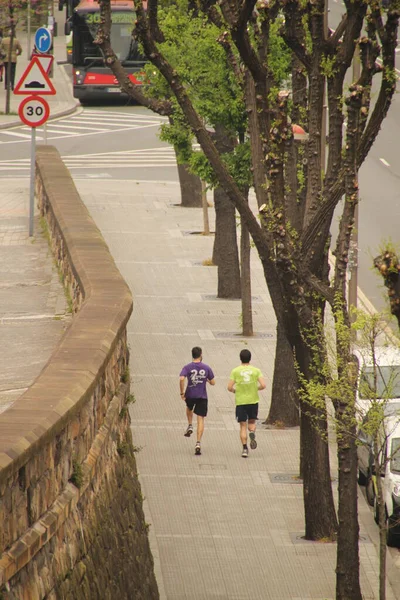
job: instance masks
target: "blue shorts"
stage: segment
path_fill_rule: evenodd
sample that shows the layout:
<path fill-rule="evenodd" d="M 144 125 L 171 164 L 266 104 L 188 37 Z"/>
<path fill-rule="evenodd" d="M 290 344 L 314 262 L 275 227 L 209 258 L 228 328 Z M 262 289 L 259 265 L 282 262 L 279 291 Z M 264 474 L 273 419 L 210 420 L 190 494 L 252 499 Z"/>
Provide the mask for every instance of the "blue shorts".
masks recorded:
<path fill-rule="evenodd" d="M 236 407 L 236 418 L 238 422 L 245 422 L 248 420 L 256 420 L 258 415 L 258 410 L 259 404 L 255 403 L 254 404 L 238 405 Z"/>

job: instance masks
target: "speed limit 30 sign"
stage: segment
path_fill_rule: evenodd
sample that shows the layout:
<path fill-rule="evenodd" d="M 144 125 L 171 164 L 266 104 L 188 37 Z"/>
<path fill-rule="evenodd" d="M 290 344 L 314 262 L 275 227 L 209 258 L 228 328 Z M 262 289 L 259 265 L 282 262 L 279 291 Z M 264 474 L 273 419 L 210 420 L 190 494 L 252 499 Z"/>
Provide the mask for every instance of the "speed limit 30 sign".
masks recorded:
<path fill-rule="evenodd" d="M 47 121 L 50 113 L 50 109 L 48 103 L 42 98 L 38 96 L 29 96 L 20 103 L 18 111 L 20 119 L 29 127 L 38 127 Z"/>

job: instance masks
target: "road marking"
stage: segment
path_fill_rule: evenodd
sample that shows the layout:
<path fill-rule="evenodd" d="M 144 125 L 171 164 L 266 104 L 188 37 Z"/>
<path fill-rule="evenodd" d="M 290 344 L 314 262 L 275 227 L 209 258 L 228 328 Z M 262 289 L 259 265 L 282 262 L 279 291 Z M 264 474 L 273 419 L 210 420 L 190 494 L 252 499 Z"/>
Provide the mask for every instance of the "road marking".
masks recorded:
<path fill-rule="evenodd" d="M 81 133 L 71 133 L 63 132 L 63 134 L 58 136 L 48 135 L 47 139 L 49 140 L 63 139 L 67 135 L 70 137 L 79 137 L 99 135 L 104 135 L 117 133 L 121 131 L 125 132 L 131 130 L 141 129 L 141 130 L 153 127 L 158 127 L 159 123 L 148 125 L 142 125 L 138 124 L 134 126 L 130 126 L 122 125 L 118 128 L 113 129 L 105 129 L 97 130 L 93 132 Z M 12 136 L 17 136 L 29 138 L 31 137 L 27 134 L 20 134 L 16 132 L 8 132 L 0 131 L 0 136 L 4 134 Z M 27 142 L 29 139 L 22 140 L 0 141 L 0 145 L 20 143 Z M 60 122 L 58 122 L 58 127 L 61 127 Z M 51 134 L 51 130 L 47 132 Z M 38 139 L 44 139 L 42 138 L 35 138 Z"/>
<path fill-rule="evenodd" d="M 16 132 L 6 131 L 1 131 L 1 135 L 15 136 L 31 140 L 31 134 L 25 134 Z M 37 137 L 36 139 L 42 140 L 44 138 Z"/>
<path fill-rule="evenodd" d="M 390 164 L 383 158 L 378 159 L 387 167 L 390 167 Z"/>

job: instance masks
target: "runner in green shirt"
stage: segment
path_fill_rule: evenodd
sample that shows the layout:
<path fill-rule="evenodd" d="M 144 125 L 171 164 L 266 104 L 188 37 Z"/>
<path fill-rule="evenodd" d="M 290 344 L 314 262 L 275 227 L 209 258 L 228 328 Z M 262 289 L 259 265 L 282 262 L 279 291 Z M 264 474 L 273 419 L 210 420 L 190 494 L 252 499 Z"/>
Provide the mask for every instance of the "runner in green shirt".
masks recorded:
<path fill-rule="evenodd" d="M 258 414 L 258 406 L 259 400 L 258 391 L 265 389 L 266 385 L 261 370 L 249 364 L 251 359 L 251 352 L 245 349 L 240 352 L 241 365 L 233 369 L 230 375 L 230 380 L 228 384 L 228 391 L 235 393 L 236 409 L 236 418 L 240 425 L 240 438 L 243 446 L 242 457 L 248 458 L 247 435 L 247 430 L 249 431 L 250 443 L 250 449 L 257 449 L 257 443 L 255 438 L 256 422 Z"/>

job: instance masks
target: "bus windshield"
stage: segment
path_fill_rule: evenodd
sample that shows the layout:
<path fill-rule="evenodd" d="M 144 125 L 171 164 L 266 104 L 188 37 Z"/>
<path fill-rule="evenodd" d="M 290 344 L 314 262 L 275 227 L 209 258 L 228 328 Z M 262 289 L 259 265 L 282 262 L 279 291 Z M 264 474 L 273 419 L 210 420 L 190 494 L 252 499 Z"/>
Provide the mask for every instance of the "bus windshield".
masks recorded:
<path fill-rule="evenodd" d="M 119 11 L 112 14 L 111 39 L 111 45 L 115 54 L 122 64 L 127 65 L 143 65 L 144 61 L 143 56 L 139 53 L 137 41 L 132 38 L 132 31 L 134 27 L 135 15 L 133 11 Z M 103 56 L 101 50 L 94 42 L 99 24 L 100 18 L 100 12 L 76 12 L 74 16 L 75 26 L 79 34 L 74 37 L 74 63 L 83 65 L 93 63 L 103 63 Z"/>

